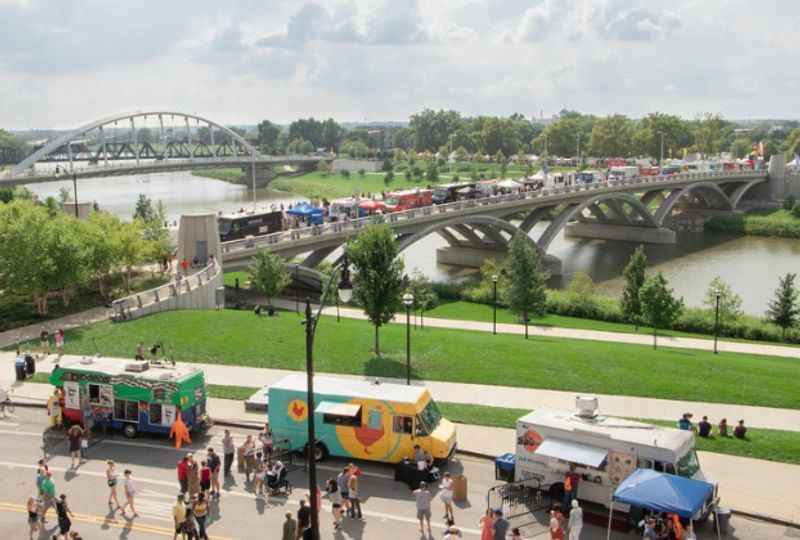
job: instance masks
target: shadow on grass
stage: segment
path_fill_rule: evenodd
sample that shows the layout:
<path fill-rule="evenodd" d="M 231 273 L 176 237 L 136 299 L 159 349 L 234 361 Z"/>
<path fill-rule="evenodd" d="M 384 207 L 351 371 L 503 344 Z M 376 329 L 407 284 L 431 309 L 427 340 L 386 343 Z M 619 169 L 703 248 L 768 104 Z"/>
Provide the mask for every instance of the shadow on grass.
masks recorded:
<path fill-rule="evenodd" d="M 375 377 L 396 378 L 405 379 L 407 372 L 407 368 L 405 360 L 398 360 L 388 356 L 373 356 L 364 364 L 363 375 L 370 377 Z M 421 375 L 414 367 L 414 359 L 412 355 L 411 364 L 410 379 L 422 379 Z"/>

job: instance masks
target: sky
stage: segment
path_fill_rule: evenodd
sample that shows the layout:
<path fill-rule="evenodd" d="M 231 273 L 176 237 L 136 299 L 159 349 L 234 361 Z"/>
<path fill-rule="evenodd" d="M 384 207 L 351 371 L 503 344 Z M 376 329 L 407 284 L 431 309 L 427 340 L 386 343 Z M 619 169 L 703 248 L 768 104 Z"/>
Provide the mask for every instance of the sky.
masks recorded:
<path fill-rule="evenodd" d="M 198 114 L 223 124 L 253 124 L 265 118 L 282 124 L 307 116 L 357 122 L 403 120 L 425 108 L 458 110 L 465 115 L 552 115 L 565 108 L 601 115 L 619 113 L 637 117 L 657 110 L 689 117 L 709 111 L 733 118 L 794 118 L 798 117 L 800 0 L 457 0 L 138 0 L 134 2 L 103 0 L 0 0 L 0 128 L 72 128 L 120 112 L 160 108 Z"/>

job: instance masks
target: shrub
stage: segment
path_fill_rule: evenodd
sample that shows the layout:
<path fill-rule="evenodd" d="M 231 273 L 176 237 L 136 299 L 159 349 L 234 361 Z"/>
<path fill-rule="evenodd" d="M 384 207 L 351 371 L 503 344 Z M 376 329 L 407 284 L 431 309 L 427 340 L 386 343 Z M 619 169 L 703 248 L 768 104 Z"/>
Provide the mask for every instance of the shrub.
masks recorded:
<path fill-rule="evenodd" d="M 790 195 L 783 200 L 783 208 L 788 211 L 792 211 L 796 205 L 796 200 L 794 196 Z"/>
<path fill-rule="evenodd" d="M 350 171 L 345 169 L 340 172 L 341 176 L 345 178 L 349 178 L 350 176 Z"/>
<path fill-rule="evenodd" d="M 794 204 L 791 211 L 793 216 L 796 218 L 800 218 L 800 203 L 794 203 Z"/>
<path fill-rule="evenodd" d="M 391 170 L 385 174 L 384 179 L 384 183 L 388 185 L 389 184 L 394 180 L 394 174 Z"/>
<path fill-rule="evenodd" d="M 358 170 L 358 175 L 363 177 L 364 176 L 366 172 L 365 169 L 362 168 Z"/>

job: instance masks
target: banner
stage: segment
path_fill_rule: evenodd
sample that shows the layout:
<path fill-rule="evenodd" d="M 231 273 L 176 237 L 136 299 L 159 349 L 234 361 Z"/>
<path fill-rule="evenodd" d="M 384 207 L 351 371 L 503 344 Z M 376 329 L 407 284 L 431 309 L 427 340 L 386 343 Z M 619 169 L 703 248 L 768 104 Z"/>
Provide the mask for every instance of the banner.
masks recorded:
<path fill-rule="evenodd" d="M 65 404 L 65 408 L 69 409 L 78 410 L 81 408 L 79 390 L 80 392 L 80 386 L 78 382 L 64 381 L 63 386 Z"/>

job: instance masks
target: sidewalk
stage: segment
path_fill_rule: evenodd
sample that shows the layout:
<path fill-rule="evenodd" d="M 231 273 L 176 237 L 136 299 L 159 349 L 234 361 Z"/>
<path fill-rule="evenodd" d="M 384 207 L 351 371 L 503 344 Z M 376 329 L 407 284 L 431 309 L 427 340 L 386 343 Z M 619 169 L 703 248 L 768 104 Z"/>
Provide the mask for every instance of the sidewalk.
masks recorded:
<path fill-rule="evenodd" d="M 800 524 L 800 502 L 791 494 L 800 475 L 800 466 L 705 452 L 697 452 L 704 472 L 719 483 L 722 504 L 739 511 Z M 513 429 L 457 424 L 459 450 L 490 457 L 514 451 L 516 435 Z M 256 429 L 262 426 L 266 414 L 246 412 L 242 401 L 209 398 L 208 408 L 215 420 L 251 425 Z M 44 405 L 51 389 L 47 384 L 23 383 L 14 388 L 14 400 L 20 402 L 26 402 Z"/>
<path fill-rule="evenodd" d="M 112 310 L 105 307 L 97 307 L 85 311 L 46 321 L 10 330 L 0 333 L 0 348 L 12 346 L 19 342 L 38 338 L 43 327 L 52 335 L 59 328 L 66 330 L 96 323 L 107 319 L 111 316 Z"/>
<path fill-rule="evenodd" d="M 668 400 L 628 396 L 598 394 L 601 413 L 613 416 L 633 417 L 677 421 L 684 412 L 693 412 L 696 418 L 706 414 L 713 420 L 725 417 L 729 419 L 744 418 L 749 426 L 800 432 L 800 410 L 726 404 Z M 511 408 L 530 410 L 544 407 L 573 410 L 577 393 L 561 391 L 433 381 L 415 380 L 411 384 L 428 387 L 437 401 Z M 204 370 L 207 384 L 234 386 L 259 387 L 273 384 L 287 375 L 298 373 L 295 371 L 211 364 L 178 362 L 179 365 L 198 367 Z M 6 368 L 0 368 L 0 381 L 10 381 L 13 377 L 14 353 L 0 351 L 0 365 L 5 364 Z M 48 359 L 37 363 L 37 371 L 49 373 L 56 355 L 51 355 Z M 369 377 L 353 375 L 317 373 L 341 378 L 364 379 Z M 382 381 L 404 384 L 405 380 L 382 378 Z M 77 358 L 66 354 L 64 358 Z"/>
<path fill-rule="evenodd" d="M 529 335 L 535 336 L 623 343 L 652 346 L 652 335 L 644 334 L 626 334 L 626 333 L 529 325 Z M 718 351 L 727 352 L 787 357 L 800 359 L 800 347 L 782 346 L 756 343 L 723 341 L 718 341 Z M 430 318 L 425 317 L 425 327 L 492 332 L 492 321 L 485 322 L 451 319 Z M 713 340 L 694 338 L 658 336 L 658 347 L 667 347 L 713 351 Z M 524 334 L 524 326 L 520 324 L 497 323 L 497 333 L 520 335 Z M 340 317 L 367 320 L 362 310 L 353 308 L 340 308 Z M 275 306 L 289 310 L 295 310 L 295 302 L 279 299 L 272 302 Z M 336 316 L 336 307 L 326 307 L 322 313 L 329 316 Z M 405 324 L 404 320 L 396 319 L 392 323 Z"/>

